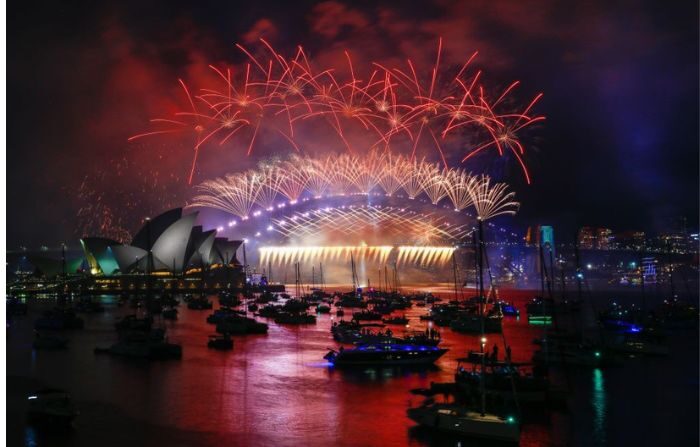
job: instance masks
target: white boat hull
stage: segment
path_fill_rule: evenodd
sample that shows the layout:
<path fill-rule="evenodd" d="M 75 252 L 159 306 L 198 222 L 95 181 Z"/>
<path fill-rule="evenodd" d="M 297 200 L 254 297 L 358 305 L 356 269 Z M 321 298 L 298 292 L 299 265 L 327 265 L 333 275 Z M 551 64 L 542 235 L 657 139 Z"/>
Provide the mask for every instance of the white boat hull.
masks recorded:
<path fill-rule="evenodd" d="M 420 425 L 440 431 L 464 435 L 469 437 L 510 442 L 517 443 L 520 438 L 520 430 L 518 424 L 506 421 L 496 416 L 488 414 L 482 416 L 478 413 L 453 411 L 448 407 L 417 407 L 408 410 L 408 417 Z"/>

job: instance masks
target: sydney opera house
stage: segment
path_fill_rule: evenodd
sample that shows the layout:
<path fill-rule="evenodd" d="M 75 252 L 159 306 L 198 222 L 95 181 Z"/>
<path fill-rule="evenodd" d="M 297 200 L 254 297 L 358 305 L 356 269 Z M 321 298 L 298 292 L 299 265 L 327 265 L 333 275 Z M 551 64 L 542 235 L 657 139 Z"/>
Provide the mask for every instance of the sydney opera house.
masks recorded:
<path fill-rule="evenodd" d="M 135 291 L 149 287 L 169 289 L 198 289 L 241 288 L 245 282 L 242 266 L 235 255 L 243 241 L 217 237 L 216 230 L 204 231 L 201 225 L 195 225 L 198 216 L 197 212 L 184 215 L 182 208 L 175 208 L 146 221 L 129 244 L 101 237 L 84 237 L 80 240 L 81 250 L 54 252 L 43 251 L 35 252 L 20 252 L 8 257 L 9 263 L 15 265 L 17 270 L 31 271 L 34 277 L 49 279 L 63 276 L 70 282 L 79 283 L 81 289 Z M 148 284 L 149 277 L 156 279 Z"/>

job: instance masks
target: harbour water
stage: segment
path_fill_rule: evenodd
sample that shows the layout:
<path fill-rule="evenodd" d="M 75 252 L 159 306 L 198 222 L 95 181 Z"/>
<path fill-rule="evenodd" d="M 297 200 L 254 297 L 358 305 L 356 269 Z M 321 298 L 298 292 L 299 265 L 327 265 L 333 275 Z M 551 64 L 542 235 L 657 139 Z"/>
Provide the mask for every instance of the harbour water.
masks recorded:
<path fill-rule="evenodd" d="M 7 331 L 7 416 L 8 446 L 328 446 L 481 446 L 482 442 L 453 439 L 416 429 L 406 415 L 406 408 L 423 400 L 408 390 L 453 380 L 458 358 L 471 349 L 478 349 L 478 337 L 454 333 L 448 328 L 440 328 L 448 353 L 429 369 L 368 368 L 350 372 L 333 369 L 322 358 L 329 348 L 338 348 L 329 331 L 333 314 L 319 314 L 316 325 L 280 326 L 269 320 L 269 334 L 234 337 L 234 351 L 218 352 L 207 348 L 207 338 L 215 329 L 204 320 L 211 311 L 189 310 L 181 304 L 178 322 L 155 320 L 166 327 L 169 340 L 183 345 L 182 360 L 145 363 L 94 354 L 94 347 L 108 346 L 115 341 L 114 321 L 135 310 L 117 306 L 116 298 L 102 297 L 107 312 L 85 316 L 85 329 L 69 333 L 69 349 L 62 351 L 32 351 L 33 322 L 42 309 L 51 307 L 49 300 L 30 300 L 30 315 L 15 318 Z M 556 379 L 567 391 L 567 407 L 524 416 L 521 446 L 621 446 L 698 445 L 698 335 L 696 331 L 669 333 L 670 357 L 660 358 L 626 358 L 621 366 L 605 369 L 569 369 L 557 372 Z M 62 388 L 72 393 L 80 412 L 71 431 L 59 433 L 43 433 L 25 424 L 26 395 L 45 386 Z M 528 325 L 523 306 L 533 293 L 503 290 L 500 297 L 514 302 L 524 316 L 504 319 L 504 333 L 515 361 L 529 361 L 536 347 L 531 341 L 542 334 L 542 328 Z M 425 329 L 427 323 L 417 319 L 427 308 L 414 307 L 405 312 L 412 329 Z M 504 344 L 500 334 L 491 334 L 486 345 Z M 602 306 L 611 296 L 603 294 L 594 297 Z M 400 334 L 402 329 L 396 326 L 393 333 Z"/>

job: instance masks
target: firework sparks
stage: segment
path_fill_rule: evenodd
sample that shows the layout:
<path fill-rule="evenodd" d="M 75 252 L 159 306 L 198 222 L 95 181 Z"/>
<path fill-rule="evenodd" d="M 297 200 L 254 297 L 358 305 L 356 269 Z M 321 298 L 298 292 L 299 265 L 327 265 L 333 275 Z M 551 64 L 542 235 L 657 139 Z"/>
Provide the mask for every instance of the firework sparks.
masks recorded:
<path fill-rule="evenodd" d="M 485 221 L 497 216 L 507 214 L 512 215 L 516 213 L 519 207 L 519 203 L 513 200 L 515 192 L 508 192 L 508 186 L 503 183 L 492 184 L 491 179 L 487 176 L 482 176 L 476 179 L 469 190 L 472 202 L 477 214 L 478 219 Z"/>
<path fill-rule="evenodd" d="M 370 147 L 387 151 L 392 147 L 410 152 L 409 160 L 415 160 L 418 147 L 425 142 L 435 147 L 444 170 L 449 164 L 443 146 L 450 135 L 466 132 L 485 141 L 468 149 L 461 162 L 494 147 L 500 155 L 510 154 L 516 158 L 529 184 L 531 178 L 525 163 L 525 149 L 519 138 L 521 130 L 545 119 L 530 112 L 543 95 L 538 95 L 520 112 L 506 110 L 507 101 L 520 82 L 514 82 L 493 100 L 486 95 L 481 71 L 469 72 L 476 53 L 470 56 L 455 75 L 441 71 L 442 40 L 439 39 L 434 67 L 423 84 L 412 61 L 407 61 L 408 69 L 388 67 L 376 61 L 369 72 L 362 76 L 346 50 L 348 78 L 343 80 L 340 67 L 331 67 L 314 72 L 303 48 L 298 47 L 294 57 L 286 58 L 264 41 L 260 40 L 269 53 L 268 60 L 258 60 L 242 45 L 236 45 L 251 60 L 238 70 L 210 66 L 219 84 L 201 87 L 194 93 L 180 80 L 187 99 L 187 111 L 175 113 L 173 117 L 152 119 L 155 129 L 132 136 L 129 140 L 168 134 L 194 134 L 194 152 L 187 183 L 193 182 L 200 150 L 208 144 L 226 145 L 242 138 L 247 156 L 252 154 L 259 133 L 268 126 L 275 135 L 282 136 L 293 150 L 300 151 L 295 123 L 318 118 L 328 125 L 351 154 L 355 152 L 349 135 L 358 130 L 375 141 Z M 366 192 L 379 183 L 390 195 L 399 188 L 398 177 L 364 169 L 349 178 L 348 183 Z M 445 196 L 437 178 L 427 188 L 435 201 Z M 325 191 L 324 184 L 315 183 L 313 187 L 319 195 Z M 294 197 L 296 185 L 289 185 L 289 194 Z M 392 163 L 376 163 L 386 168 Z"/>

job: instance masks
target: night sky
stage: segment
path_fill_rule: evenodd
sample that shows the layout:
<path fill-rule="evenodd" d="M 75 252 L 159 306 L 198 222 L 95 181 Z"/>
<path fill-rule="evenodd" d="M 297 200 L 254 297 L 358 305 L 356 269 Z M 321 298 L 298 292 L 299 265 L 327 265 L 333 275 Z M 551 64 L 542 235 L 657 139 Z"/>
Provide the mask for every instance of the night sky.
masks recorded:
<path fill-rule="evenodd" d="M 534 223 L 553 223 L 564 240 L 580 225 L 599 225 L 619 229 L 663 230 L 678 216 L 686 216 L 691 227 L 698 226 L 698 2 L 564 2 L 550 1 L 316 2 L 255 2 L 115 2 L 13 2 L 8 5 L 8 180 L 8 248 L 57 244 L 108 225 L 134 230 L 141 218 L 184 203 L 190 194 L 185 181 L 192 155 L 190 142 L 155 138 L 127 144 L 128 137 L 148 129 L 149 118 L 166 115 L 184 101 L 177 78 L 195 84 L 206 75 L 208 64 L 239 66 L 247 60 L 234 46 L 235 42 L 254 49 L 260 36 L 288 55 L 302 44 L 315 64 L 341 65 L 345 48 L 359 65 L 412 58 L 418 66 L 429 70 L 440 35 L 444 40 L 445 64 L 457 64 L 478 49 L 478 65 L 491 85 L 502 88 L 515 79 L 522 82 L 514 97 L 526 103 L 541 91 L 545 94 L 535 110 L 548 118 L 521 136 L 534 183 L 527 186 L 514 160 L 485 154 L 464 167 L 510 182 L 524 205 L 513 223 L 521 228 Z M 198 181 L 253 165 L 256 158 L 276 153 L 279 141 L 264 146 L 246 160 L 237 144 L 202 151 Z M 464 150 L 450 146 L 448 157 L 457 166 Z"/>

